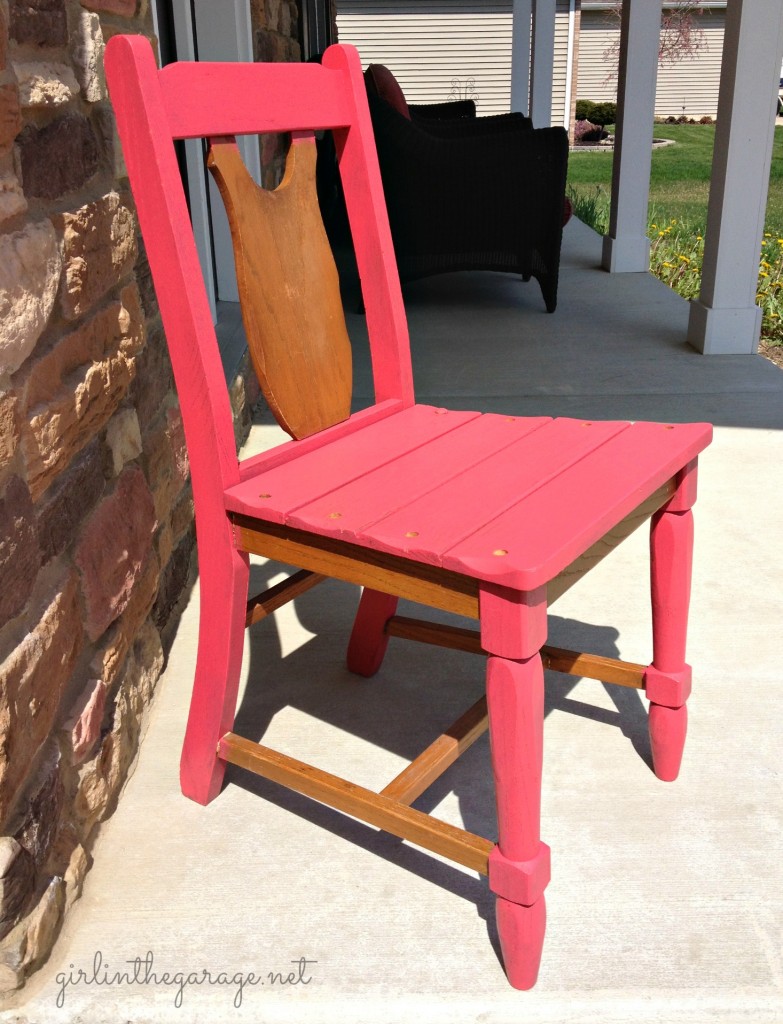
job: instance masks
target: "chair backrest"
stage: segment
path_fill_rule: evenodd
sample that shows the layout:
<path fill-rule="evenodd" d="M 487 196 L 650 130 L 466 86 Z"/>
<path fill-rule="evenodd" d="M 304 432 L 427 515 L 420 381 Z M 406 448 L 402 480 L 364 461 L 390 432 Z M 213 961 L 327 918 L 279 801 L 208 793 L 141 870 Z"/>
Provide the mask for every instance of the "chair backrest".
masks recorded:
<path fill-rule="evenodd" d="M 404 406 L 414 402 L 407 329 L 358 53 L 350 46 L 332 46 L 319 64 L 177 63 L 158 70 L 149 41 L 141 36 L 114 36 L 107 45 L 105 62 L 110 94 L 173 365 L 191 459 L 194 489 L 230 486 L 239 479 L 229 400 L 174 147 L 175 139 L 203 137 L 211 140 L 213 170 L 225 195 L 234 238 L 239 286 L 249 343 L 262 386 L 279 423 L 296 438 L 305 438 L 347 418 L 350 406 L 350 350 L 339 301 L 337 278 L 315 203 L 312 131 L 332 128 L 362 287 L 370 343 L 376 402 Z M 241 162 L 233 140 L 235 135 L 293 131 L 287 172 L 278 191 L 265 193 L 254 185 Z"/>

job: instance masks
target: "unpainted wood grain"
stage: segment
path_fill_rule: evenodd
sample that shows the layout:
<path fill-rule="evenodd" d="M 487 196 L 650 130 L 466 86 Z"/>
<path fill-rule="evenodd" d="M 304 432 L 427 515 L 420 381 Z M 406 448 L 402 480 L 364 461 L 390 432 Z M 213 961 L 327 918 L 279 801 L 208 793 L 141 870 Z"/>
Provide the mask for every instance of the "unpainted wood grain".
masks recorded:
<path fill-rule="evenodd" d="M 228 733 L 219 741 L 218 752 L 221 758 L 395 835 L 483 874 L 488 874 L 488 859 L 494 843 L 370 790 L 232 733 Z"/>
<path fill-rule="evenodd" d="M 644 676 L 647 666 L 602 656 L 573 651 L 545 644 L 541 649 L 541 658 L 546 669 L 597 680 L 607 683 L 640 689 L 644 689 Z M 400 616 L 395 616 L 386 623 L 386 632 L 391 636 L 459 650 L 467 653 L 486 654 L 482 647 L 479 631 Z"/>
<path fill-rule="evenodd" d="M 312 138 L 295 140 L 289 148 L 284 179 L 275 191 L 261 189 L 250 177 L 233 138 L 212 140 L 207 162 L 223 197 L 231 230 L 242 315 L 251 358 L 264 395 L 278 423 L 294 438 L 306 437 L 349 418 L 352 386 L 352 354 L 344 317 L 337 271 L 319 211 L 315 183 L 316 149 Z"/>
<path fill-rule="evenodd" d="M 488 716 L 486 698 L 482 697 L 418 756 L 381 791 L 382 795 L 410 805 L 460 757 L 488 728 Z"/>
<path fill-rule="evenodd" d="M 473 578 L 390 555 L 271 523 L 260 522 L 248 516 L 234 515 L 233 519 L 236 544 L 241 550 L 273 559 L 443 610 L 477 619 L 479 582 Z"/>
<path fill-rule="evenodd" d="M 322 575 L 305 570 L 301 570 L 290 577 L 248 600 L 246 616 L 246 626 L 248 627 L 265 618 L 276 610 L 297 597 L 302 595 L 328 578 Z"/>

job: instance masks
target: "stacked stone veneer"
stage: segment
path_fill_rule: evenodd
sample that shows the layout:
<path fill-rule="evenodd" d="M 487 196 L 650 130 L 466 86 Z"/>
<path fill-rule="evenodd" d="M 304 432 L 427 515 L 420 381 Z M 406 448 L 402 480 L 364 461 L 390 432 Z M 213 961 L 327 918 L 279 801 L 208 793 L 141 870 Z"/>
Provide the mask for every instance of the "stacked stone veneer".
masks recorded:
<path fill-rule="evenodd" d="M 102 68 L 104 42 L 115 32 L 152 32 L 147 0 L 0 0 L 0 991 L 13 990 L 46 958 L 69 906 L 79 895 L 99 823 L 112 812 L 136 750 L 147 704 L 163 667 L 165 640 L 174 609 L 188 579 L 194 535 L 184 436 L 162 330 L 119 150 Z M 253 0 L 254 32 L 259 59 L 298 59 L 298 5 L 292 0 Z M 231 391 L 242 422 L 258 391 L 240 377 Z"/>
<path fill-rule="evenodd" d="M 250 0 L 251 17 L 254 30 L 253 51 L 255 60 L 265 62 L 293 62 L 301 60 L 301 48 L 298 41 L 300 17 L 297 0 Z M 263 185 L 267 188 L 275 188 L 282 178 L 288 139 L 275 134 L 260 136 Z"/>

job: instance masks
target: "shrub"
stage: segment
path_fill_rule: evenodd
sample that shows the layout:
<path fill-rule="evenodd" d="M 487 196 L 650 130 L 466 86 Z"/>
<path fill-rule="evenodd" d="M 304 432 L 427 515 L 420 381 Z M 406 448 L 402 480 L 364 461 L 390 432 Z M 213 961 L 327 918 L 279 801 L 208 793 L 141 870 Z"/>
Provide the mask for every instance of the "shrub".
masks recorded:
<path fill-rule="evenodd" d="M 593 109 L 596 105 L 593 101 L 587 100 L 579 100 L 578 98 L 575 108 L 575 118 L 577 121 L 590 120 L 590 116 Z"/>
<path fill-rule="evenodd" d="M 613 102 L 596 103 L 592 108 L 589 118 L 592 122 L 599 124 L 602 126 L 609 124 L 616 124 L 617 116 L 617 104 Z"/>
<path fill-rule="evenodd" d="M 594 124 L 588 120 L 578 120 L 575 122 L 573 135 L 574 143 L 598 142 L 607 137 L 608 133 L 602 129 L 599 125 Z"/>

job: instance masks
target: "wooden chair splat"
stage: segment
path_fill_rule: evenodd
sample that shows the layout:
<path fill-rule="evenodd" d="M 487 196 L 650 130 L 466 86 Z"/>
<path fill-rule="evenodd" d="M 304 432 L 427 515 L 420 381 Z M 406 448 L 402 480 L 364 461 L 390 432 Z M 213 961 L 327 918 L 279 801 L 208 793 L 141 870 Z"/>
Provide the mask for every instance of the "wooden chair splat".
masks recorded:
<path fill-rule="evenodd" d="M 266 400 L 280 425 L 297 440 L 349 418 L 352 386 L 352 356 L 341 301 L 337 271 L 319 212 L 315 183 L 316 148 L 312 134 L 294 137 L 288 153 L 284 178 L 273 192 L 258 187 L 245 167 L 233 137 L 212 139 L 207 163 L 223 196 L 231 230 L 237 277 L 245 329 L 252 361 Z"/>

